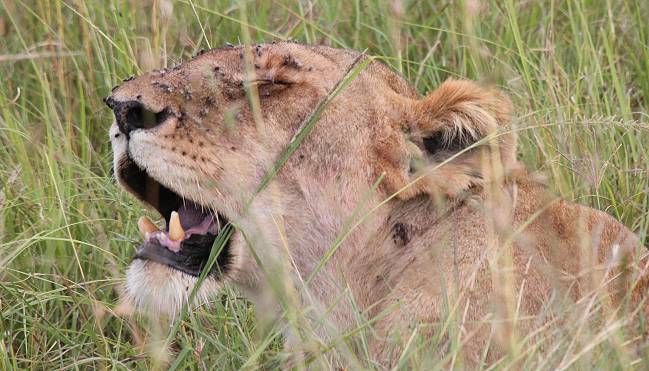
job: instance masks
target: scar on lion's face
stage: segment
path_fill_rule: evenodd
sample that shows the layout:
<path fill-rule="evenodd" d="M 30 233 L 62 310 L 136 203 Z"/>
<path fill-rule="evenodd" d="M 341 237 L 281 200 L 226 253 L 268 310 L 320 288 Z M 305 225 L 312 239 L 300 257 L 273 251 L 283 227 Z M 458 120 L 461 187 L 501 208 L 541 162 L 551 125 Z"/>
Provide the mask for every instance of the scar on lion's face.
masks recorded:
<path fill-rule="evenodd" d="M 550 271 L 576 273 L 581 264 L 575 253 L 581 236 L 598 233 L 598 262 L 608 259 L 611 245 L 628 254 L 639 244 L 635 235 L 603 213 L 556 199 L 531 178 L 516 159 L 516 129 L 511 125 L 512 104 L 500 90 L 467 81 L 448 80 L 422 98 L 403 78 L 378 61 L 354 51 L 286 42 L 211 50 L 173 68 L 155 70 L 123 82 L 105 100 L 116 116 L 110 132 L 118 183 L 165 218 L 164 229 L 145 217 L 137 222 L 144 238 L 127 273 L 127 298 L 143 311 L 178 313 L 207 262 L 213 245 L 222 232 L 233 230 L 198 293 L 198 302 L 205 302 L 225 281 L 235 283 L 256 302 L 268 304 L 268 279 L 283 275 L 297 288 L 308 279 L 313 294 L 299 301 L 316 300 L 326 309 L 348 286 L 361 310 L 371 314 L 398 298 L 405 298 L 404 317 L 416 322 L 434 321 L 441 307 L 440 285 L 453 277 L 459 287 L 485 287 L 481 297 L 473 301 L 475 318 L 489 311 L 492 287 L 487 284 L 490 276 L 479 275 L 491 245 L 489 235 L 505 233 L 514 244 L 529 245 L 517 251 L 516 268 L 534 276 L 535 293 L 551 291 L 556 280 L 544 277 Z M 318 107 L 329 99 L 310 132 L 261 192 L 259 188 Z M 343 330 L 353 325 L 352 304 L 342 301 L 332 309 L 333 327 Z M 404 329 L 403 321 L 397 314 L 385 317 L 374 327 L 385 334 Z M 371 346 L 374 355 L 387 358 L 394 348 L 377 339 Z M 522 309 L 533 312 L 534 293 L 526 294 Z M 645 261 L 632 260 L 638 270 Z M 327 255 L 332 245 L 337 245 L 335 253 Z M 485 339 L 478 334 L 477 345 Z"/>

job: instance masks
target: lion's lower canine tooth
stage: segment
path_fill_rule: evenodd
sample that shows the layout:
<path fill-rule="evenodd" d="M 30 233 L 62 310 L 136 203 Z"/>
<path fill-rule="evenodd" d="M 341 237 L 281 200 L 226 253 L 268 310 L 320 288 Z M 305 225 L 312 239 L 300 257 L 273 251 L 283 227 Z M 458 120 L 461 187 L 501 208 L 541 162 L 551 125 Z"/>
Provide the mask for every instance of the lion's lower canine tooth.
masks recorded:
<path fill-rule="evenodd" d="M 173 241 L 178 241 L 183 239 L 185 235 L 185 231 L 183 229 L 181 225 L 179 216 L 177 212 L 173 211 L 170 216 L 169 235 L 170 239 L 175 240 Z"/>
<path fill-rule="evenodd" d="M 146 234 L 158 231 L 158 228 L 145 216 L 143 216 L 139 218 L 138 223 L 139 230 L 143 237 L 146 237 Z"/>

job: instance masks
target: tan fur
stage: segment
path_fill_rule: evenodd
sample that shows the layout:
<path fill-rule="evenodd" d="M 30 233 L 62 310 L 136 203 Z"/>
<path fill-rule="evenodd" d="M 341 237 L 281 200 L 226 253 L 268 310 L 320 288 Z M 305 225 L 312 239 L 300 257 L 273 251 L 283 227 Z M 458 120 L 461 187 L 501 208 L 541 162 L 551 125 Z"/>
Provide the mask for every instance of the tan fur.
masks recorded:
<path fill-rule="evenodd" d="M 160 182 L 185 197 L 220 211 L 237 226 L 232 245 L 234 268 L 225 276 L 258 304 L 280 314 L 282 305 L 298 302 L 313 320 L 324 316 L 326 325 L 311 329 L 324 339 L 334 339 L 358 325 L 358 316 L 372 319 L 373 333 L 369 340 L 372 356 L 386 366 L 395 362 L 414 325 L 437 324 L 445 319 L 448 302 L 455 306 L 458 330 L 467 333 L 465 347 L 468 362 L 477 362 L 490 343 L 489 357 L 496 357 L 512 337 L 526 333 L 542 323 L 533 319 L 550 303 L 565 300 L 572 303 L 604 287 L 614 308 L 631 289 L 636 303 L 646 295 L 648 282 L 646 252 L 634 234 L 605 213 L 556 198 L 534 181 L 516 160 L 516 136 L 510 127 L 511 103 L 501 92 L 466 81 L 447 81 L 423 99 L 399 76 L 375 60 L 327 106 L 315 127 L 266 189 L 254 196 L 262 180 L 306 118 L 342 78 L 358 55 L 352 51 L 285 43 L 250 48 L 228 48 L 206 52 L 175 69 L 148 73 L 124 84 L 112 93 L 113 100 L 139 100 L 155 112 L 170 106 L 177 117 L 154 129 L 134 131 L 129 142 L 112 127 L 111 134 L 117 168 L 127 148 L 135 162 Z M 169 280 L 149 280 L 148 291 L 141 283 L 146 275 L 179 273 L 150 262 L 146 271 L 133 264 L 128 272 L 129 294 L 141 308 L 149 309 L 178 285 Z M 245 87 L 258 92 L 259 117 L 250 106 Z M 437 136 L 441 151 L 429 154 L 425 139 Z M 496 325 L 498 318 L 505 323 L 514 316 L 532 318 L 515 326 Z M 186 297 L 178 291 L 180 300 L 166 300 L 174 308 L 155 308 L 173 313 Z M 307 287 L 303 287 L 324 256 L 330 257 Z M 216 292 L 220 284 L 210 281 L 201 296 Z M 287 344 L 299 344 L 300 334 L 287 333 Z M 460 151 L 443 148 L 453 143 L 468 143 Z M 421 332 L 433 336 L 436 326 L 428 327 Z M 370 192 L 377 179 L 382 179 L 376 191 Z"/>

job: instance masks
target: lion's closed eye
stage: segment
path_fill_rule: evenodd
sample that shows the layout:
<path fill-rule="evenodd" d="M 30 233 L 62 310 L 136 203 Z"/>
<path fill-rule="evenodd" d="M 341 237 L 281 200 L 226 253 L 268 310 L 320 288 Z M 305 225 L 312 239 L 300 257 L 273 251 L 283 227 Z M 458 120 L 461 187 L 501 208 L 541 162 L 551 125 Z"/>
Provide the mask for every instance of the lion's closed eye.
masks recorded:
<path fill-rule="evenodd" d="M 293 85 L 293 81 L 283 80 L 259 79 L 251 82 L 251 85 L 257 86 L 258 92 L 260 97 L 268 97 L 275 94 L 279 93 L 287 89 Z"/>

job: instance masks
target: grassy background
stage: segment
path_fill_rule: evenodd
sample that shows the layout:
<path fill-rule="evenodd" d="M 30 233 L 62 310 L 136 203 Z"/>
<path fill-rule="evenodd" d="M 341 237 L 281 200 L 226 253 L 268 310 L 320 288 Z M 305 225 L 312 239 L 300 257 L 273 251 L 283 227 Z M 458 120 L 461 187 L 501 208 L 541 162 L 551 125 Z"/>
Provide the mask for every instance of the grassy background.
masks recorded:
<path fill-rule="evenodd" d="M 649 225 L 649 156 L 645 155 L 649 140 L 649 2 L 645 0 L 521 1 L 390 1 L 332 0 L 275 1 L 57 0 L 0 0 L 0 363 L 5 368 L 147 368 L 166 365 L 196 369 L 210 368 L 275 367 L 286 356 L 276 333 L 261 338 L 255 334 L 254 310 L 231 289 L 215 300 L 214 308 L 183 320 L 171 353 L 156 353 L 155 340 L 164 336 L 166 329 L 141 319 L 133 320 L 113 316 L 122 275 L 139 240 L 135 221 L 145 212 L 140 204 L 116 187 L 110 173 L 111 155 L 107 132 L 113 115 L 101 102 L 113 86 L 127 76 L 187 59 L 199 49 L 238 43 L 244 27 L 258 41 L 289 39 L 359 49 L 380 57 L 425 93 L 450 76 L 496 82 L 513 97 L 521 130 L 519 157 L 531 168 L 545 171 L 554 190 L 567 198 L 605 210 L 639 233 L 645 244 Z M 533 351 L 506 358 L 498 367 L 516 365 L 525 367 L 626 368 L 643 367 L 622 337 L 604 332 L 574 332 L 568 327 L 547 334 L 545 348 L 553 350 L 546 358 Z M 429 365 L 447 367 L 449 360 L 441 357 Z M 414 356 L 403 367 L 425 365 Z"/>

